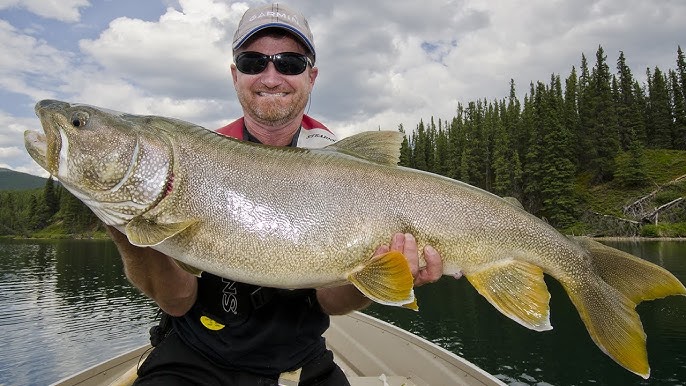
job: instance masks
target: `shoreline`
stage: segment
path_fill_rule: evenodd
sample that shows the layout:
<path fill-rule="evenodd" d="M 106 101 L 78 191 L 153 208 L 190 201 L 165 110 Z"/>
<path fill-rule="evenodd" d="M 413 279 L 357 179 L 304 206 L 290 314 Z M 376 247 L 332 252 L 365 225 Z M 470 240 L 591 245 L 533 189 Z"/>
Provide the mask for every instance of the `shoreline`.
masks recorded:
<path fill-rule="evenodd" d="M 686 237 L 682 238 L 678 237 L 653 237 L 631 236 L 603 236 L 599 237 L 589 237 L 592 239 L 601 241 L 605 240 L 610 241 L 686 241 Z"/>

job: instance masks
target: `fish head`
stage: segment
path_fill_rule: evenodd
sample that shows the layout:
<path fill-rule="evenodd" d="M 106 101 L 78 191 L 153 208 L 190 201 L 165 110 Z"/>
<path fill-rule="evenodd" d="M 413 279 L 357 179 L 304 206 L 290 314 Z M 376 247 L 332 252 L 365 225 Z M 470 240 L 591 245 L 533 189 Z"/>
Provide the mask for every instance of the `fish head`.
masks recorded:
<path fill-rule="evenodd" d="M 26 131 L 24 135 L 26 149 L 32 158 L 42 167 L 59 180 L 61 184 L 92 209 L 99 218 L 109 225 L 121 225 L 132 218 L 146 211 L 164 195 L 171 180 L 171 145 L 155 130 L 154 117 L 126 114 L 82 104 L 73 104 L 52 100 L 43 100 L 36 104 L 35 109 L 45 133 Z"/>

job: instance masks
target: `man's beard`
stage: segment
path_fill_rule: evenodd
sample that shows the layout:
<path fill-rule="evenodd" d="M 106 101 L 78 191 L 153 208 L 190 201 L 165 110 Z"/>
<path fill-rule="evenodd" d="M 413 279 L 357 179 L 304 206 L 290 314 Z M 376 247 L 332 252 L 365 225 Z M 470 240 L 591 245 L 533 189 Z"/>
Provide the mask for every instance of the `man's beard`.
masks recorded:
<path fill-rule="evenodd" d="M 268 101 L 256 101 L 262 97 L 255 96 L 251 91 L 237 90 L 237 94 L 239 101 L 249 115 L 254 119 L 262 124 L 273 126 L 284 124 L 296 118 L 305 108 L 308 99 L 307 94 L 298 92 L 292 95 L 293 99 L 292 103 L 285 104 L 277 103 L 265 103 Z"/>

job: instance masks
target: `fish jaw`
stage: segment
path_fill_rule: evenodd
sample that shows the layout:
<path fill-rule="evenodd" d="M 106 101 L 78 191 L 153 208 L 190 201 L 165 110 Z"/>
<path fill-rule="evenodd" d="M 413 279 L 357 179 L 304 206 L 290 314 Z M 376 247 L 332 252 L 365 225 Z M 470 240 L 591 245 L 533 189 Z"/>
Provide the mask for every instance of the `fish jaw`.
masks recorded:
<path fill-rule="evenodd" d="M 50 168 L 47 161 L 48 146 L 46 141 L 46 137 L 41 133 L 27 129 L 24 133 L 24 138 L 25 146 L 29 154 L 34 161 L 45 170 L 50 172 Z"/>

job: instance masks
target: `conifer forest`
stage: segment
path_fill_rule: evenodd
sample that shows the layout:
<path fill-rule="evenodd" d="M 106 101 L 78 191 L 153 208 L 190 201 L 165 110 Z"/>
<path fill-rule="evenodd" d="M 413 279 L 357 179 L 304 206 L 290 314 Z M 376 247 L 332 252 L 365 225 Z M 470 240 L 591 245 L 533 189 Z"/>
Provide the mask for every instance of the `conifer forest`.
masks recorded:
<path fill-rule="evenodd" d="M 489 191 L 497 195 L 518 200 L 528 212 L 542 218 L 565 233 L 598 236 L 686 236 L 686 105 L 686 59 L 680 46 L 676 48 L 675 69 L 647 68 L 641 82 L 633 75 L 623 51 L 613 63 L 600 45 L 593 59 L 581 55 L 579 66 L 573 65 L 565 78 L 553 73 L 547 80 L 531 82 L 522 102 L 517 96 L 519 86 L 511 79 L 509 95 L 497 100 L 478 100 L 457 104 L 454 117 L 421 119 L 414 127 L 402 123 L 398 129 L 406 134 L 401 150 L 401 165 L 447 176 Z M 0 234 L 27 237 L 91 236 L 104 230 L 98 219 L 79 201 L 52 179 L 48 179 L 43 189 L 20 191 L 0 191 Z"/>

